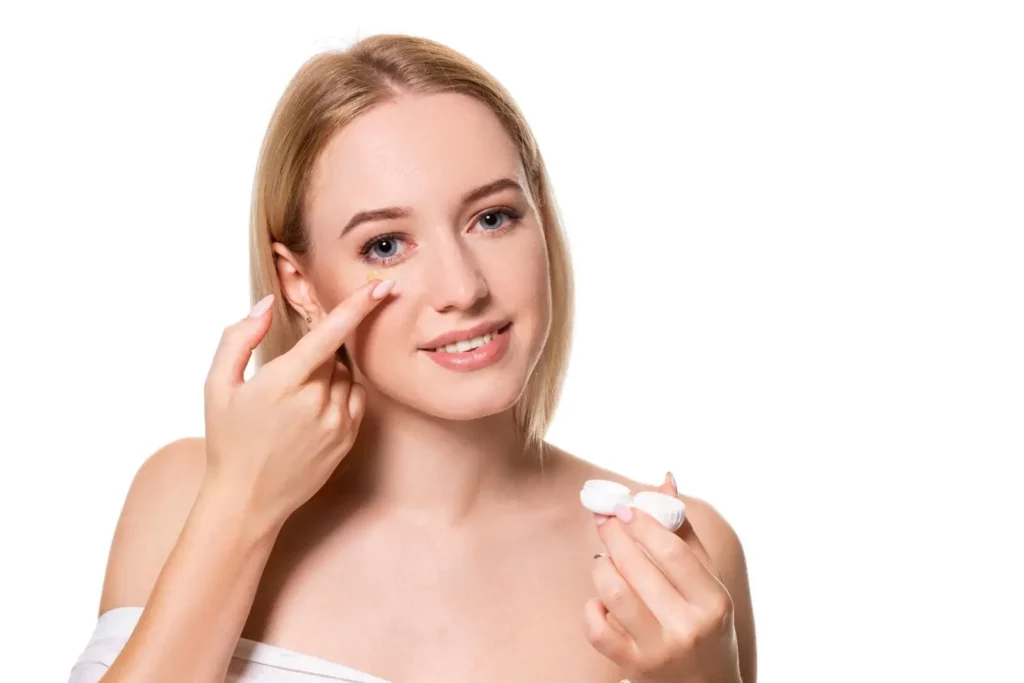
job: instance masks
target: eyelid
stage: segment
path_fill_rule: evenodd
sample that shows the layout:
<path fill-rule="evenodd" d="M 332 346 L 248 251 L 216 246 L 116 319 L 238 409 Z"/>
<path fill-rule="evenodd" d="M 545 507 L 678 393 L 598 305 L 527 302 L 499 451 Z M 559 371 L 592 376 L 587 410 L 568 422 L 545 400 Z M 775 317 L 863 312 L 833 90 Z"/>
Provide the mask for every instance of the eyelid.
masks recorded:
<path fill-rule="evenodd" d="M 365 241 L 360 249 L 359 253 L 362 255 L 368 254 L 373 245 L 378 242 L 390 239 L 401 240 L 405 241 L 405 236 L 398 232 L 386 232 L 374 236 Z"/>
<path fill-rule="evenodd" d="M 387 267 L 397 264 L 405 259 L 409 250 L 414 248 L 407 244 L 409 240 L 406 234 L 390 231 L 373 236 L 367 240 L 359 250 L 359 255 L 364 262 L 375 267 Z M 476 213 L 472 219 L 475 226 L 482 216 L 491 213 L 504 213 L 508 220 L 501 227 L 490 230 L 483 230 L 482 233 L 491 237 L 497 237 L 517 227 L 525 215 L 523 211 L 509 206 L 491 206 Z M 392 257 L 380 258 L 373 258 L 370 253 L 375 245 L 379 242 L 388 240 L 401 241 L 405 246 L 404 250 Z"/>
<path fill-rule="evenodd" d="M 505 213 L 509 219 L 509 223 L 515 223 L 523 218 L 523 212 L 508 206 L 499 206 L 485 209 L 474 215 L 473 222 L 474 226 L 481 217 L 490 213 Z M 488 232 L 495 232 L 503 228 L 499 228 Z"/>

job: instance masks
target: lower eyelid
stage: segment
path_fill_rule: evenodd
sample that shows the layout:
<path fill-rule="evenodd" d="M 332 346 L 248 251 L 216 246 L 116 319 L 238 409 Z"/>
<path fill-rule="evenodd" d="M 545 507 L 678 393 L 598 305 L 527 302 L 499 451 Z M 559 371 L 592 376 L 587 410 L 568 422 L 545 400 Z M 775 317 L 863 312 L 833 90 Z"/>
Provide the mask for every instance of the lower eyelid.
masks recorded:
<path fill-rule="evenodd" d="M 394 257 L 376 258 L 372 257 L 373 243 L 361 257 L 366 263 L 379 266 L 387 266 L 392 265 L 406 258 L 406 253 L 413 248 L 407 242 L 404 238 L 397 236 L 381 236 L 377 241 L 391 240 L 402 242 L 405 246 L 404 251 Z M 497 229 L 480 231 L 491 236 L 500 235 L 517 226 L 523 221 L 523 215 L 506 209 L 487 213 L 503 213 L 508 218 L 507 222 Z M 479 216 L 474 223 L 479 222 Z"/>
<path fill-rule="evenodd" d="M 508 220 L 505 224 L 498 228 L 490 230 L 481 230 L 486 234 L 496 235 L 514 227 L 522 220 L 522 216 L 516 212 L 506 209 L 501 210 L 489 211 L 480 215 L 474 222 L 474 226 L 478 223 L 481 217 L 490 213 L 500 213 L 505 214 Z"/>

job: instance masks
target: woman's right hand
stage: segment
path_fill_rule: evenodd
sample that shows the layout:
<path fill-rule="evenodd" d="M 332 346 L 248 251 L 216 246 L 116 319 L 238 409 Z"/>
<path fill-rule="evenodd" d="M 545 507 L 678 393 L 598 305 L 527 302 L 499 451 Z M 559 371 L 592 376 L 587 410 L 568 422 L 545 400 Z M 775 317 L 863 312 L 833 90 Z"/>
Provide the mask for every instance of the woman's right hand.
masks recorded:
<path fill-rule="evenodd" d="M 268 299 L 259 303 L 250 315 L 225 329 L 208 374 L 204 389 L 207 461 L 204 488 L 238 501 L 258 528 L 275 529 L 321 488 L 353 445 L 365 408 L 365 388 L 354 382 L 348 369 L 336 359 L 335 353 L 361 321 L 389 293 L 393 280 L 384 283 L 373 281 L 354 292 L 285 353 L 262 366 L 247 383 L 242 376 L 252 354 L 269 329 L 272 316 Z"/>

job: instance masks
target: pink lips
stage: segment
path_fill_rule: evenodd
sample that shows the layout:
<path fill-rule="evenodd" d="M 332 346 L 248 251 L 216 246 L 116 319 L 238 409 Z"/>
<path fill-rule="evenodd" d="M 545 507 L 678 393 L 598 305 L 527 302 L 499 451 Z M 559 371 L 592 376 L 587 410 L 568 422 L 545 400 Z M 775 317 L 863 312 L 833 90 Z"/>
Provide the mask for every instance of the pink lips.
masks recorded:
<path fill-rule="evenodd" d="M 442 367 L 459 372 L 467 372 L 477 370 L 495 364 L 504 356 L 508 349 L 510 341 L 510 331 L 511 325 L 508 325 L 499 332 L 493 335 L 491 340 L 481 347 L 464 352 L 449 353 L 442 350 L 423 350 L 433 361 Z"/>

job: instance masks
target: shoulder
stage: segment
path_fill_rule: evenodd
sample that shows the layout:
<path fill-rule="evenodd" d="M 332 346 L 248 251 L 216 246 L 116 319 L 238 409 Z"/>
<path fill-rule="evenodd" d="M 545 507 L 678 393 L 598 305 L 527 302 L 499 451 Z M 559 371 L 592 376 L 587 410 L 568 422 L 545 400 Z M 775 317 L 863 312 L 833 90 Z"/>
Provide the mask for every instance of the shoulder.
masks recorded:
<path fill-rule="evenodd" d="M 149 456 L 138 469 L 128 490 L 114 533 L 108 559 L 99 610 L 100 615 L 116 607 L 145 606 L 159 573 L 175 545 L 199 491 L 206 469 L 205 439 L 196 437 L 189 437 L 170 442 Z"/>
<path fill-rule="evenodd" d="M 739 537 L 732 525 L 718 509 L 705 499 L 691 494 L 679 493 L 677 497 L 686 505 L 686 518 L 700 542 L 713 562 L 718 573 L 727 575 L 745 571 L 745 564 L 743 547 Z M 594 478 L 604 478 L 624 484 L 634 492 L 660 490 L 661 483 L 651 484 L 633 480 L 606 469 L 593 467 Z"/>
<path fill-rule="evenodd" d="M 733 606 L 734 621 L 740 653 L 740 664 L 744 681 L 754 681 L 756 677 L 756 638 L 753 612 L 744 547 L 734 527 L 716 507 L 706 500 L 695 495 L 679 493 L 678 497 L 686 504 L 686 522 L 677 534 L 689 543 L 697 543 L 706 553 L 713 566 L 709 567 L 729 593 Z M 602 468 L 560 451 L 559 455 L 573 463 L 573 475 L 580 485 L 587 479 L 606 479 L 623 484 L 635 492 L 660 490 L 662 483 L 650 484 L 636 481 L 607 469 Z M 680 488 L 685 488 L 685 482 L 676 482 Z"/>

